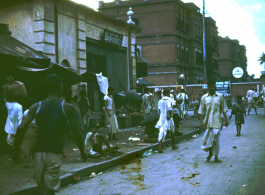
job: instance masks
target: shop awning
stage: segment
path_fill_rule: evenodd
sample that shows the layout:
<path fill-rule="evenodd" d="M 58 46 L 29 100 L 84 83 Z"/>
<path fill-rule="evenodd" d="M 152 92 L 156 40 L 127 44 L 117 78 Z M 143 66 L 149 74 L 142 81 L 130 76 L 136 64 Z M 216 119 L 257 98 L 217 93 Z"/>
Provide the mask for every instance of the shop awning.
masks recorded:
<path fill-rule="evenodd" d="M 49 58 L 40 52 L 35 50 L 27 45 L 23 43 L 11 36 L 11 33 L 8 28 L 8 26 L 9 25 L 0 23 L 0 58 L 1 62 L 0 63 L 5 63 L 8 61 L 12 61 L 12 63 L 18 63 L 24 66 L 40 68 L 45 68 L 49 67 L 50 63 L 50 58 Z"/>
<path fill-rule="evenodd" d="M 137 56 L 136 71 L 137 78 L 146 77 L 148 76 L 148 72 L 147 61 L 141 56 Z"/>
<path fill-rule="evenodd" d="M 23 74 L 34 76 L 46 77 L 47 76 L 50 74 L 56 74 L 60 76 L 63 80 L 63 83 L 68 85 L 72 85 L 76 84 L 80 82 L 85 82 L 86 80 L 85 78 L 80 75 L 77 71 L 71 68 L 65 67 L 59 64 L 53 63 L 51 63 L 51 66 L 45 69 L 38 69 L 26 67 L 18 65 L 15 65 L 15 67 L 25 72 Z"/>

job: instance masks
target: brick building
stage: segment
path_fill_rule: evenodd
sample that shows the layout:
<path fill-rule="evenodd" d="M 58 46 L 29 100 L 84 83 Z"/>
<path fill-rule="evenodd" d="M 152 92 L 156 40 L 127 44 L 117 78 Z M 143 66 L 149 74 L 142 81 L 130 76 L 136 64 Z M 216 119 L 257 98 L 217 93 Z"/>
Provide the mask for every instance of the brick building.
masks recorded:
<path fill-rule="evenodd" d="M 230 80 L 233 82 L 238 82 L 247 81 L 248 74 L 246 70 L 247 66 L 246 48 L 244 45 L 240 45 L 238 40 L 234 39 L 235 40 L 232 40 L 228 37 L 222 38 L 224 37 L 218 37 L 219 41 L 219 66 L 220 80 L 226 81 L 224 80 Z M 232 69 L 236 67 L 241 67 L 244 71 L 244 76 L 239 79 L 234 78 L 232 75 Z"/>
<path fill-rule="evenodd" d="M 202 21 L 202 16 L 198 7 L 192 3 L 184 3 L 179 0 L 135 0 L 125 1 L 115 0 L 114 2 L 106 3 L 102 1 L 99 2 L 99 11 L 107 15 L 115 17 L 126 21 L 128 8 L 131 7 L 134 12 L 133 19 L 138 26 L 142 28 L 141 33 L 136 34 L 137 38 L 137 46 L 138 54 L 143 56 L 148 62 L 148 76 L 144 79 L 158 85 L 174 85 L 177 83 L 181 84 L 198 83 L 202 83 L 203 79 L 203 75 L 202 40 L 203 40 L 202 33 L 203 28 Z M 185 81 L 179 78 L 180 74 L 185 74 Z"/>
<path fill-rule="evenodd" d="M 205 23 L 206 43 L 206 55 L 207 77 L 209 79 L 213 79 L 217 81 L 220 79 L 219 68 L 219 57 L 218 38 L 218 29 L 216 25 L 216 21 L 214 20 L 210 17 L 206 17 L 205 19 Z"/>

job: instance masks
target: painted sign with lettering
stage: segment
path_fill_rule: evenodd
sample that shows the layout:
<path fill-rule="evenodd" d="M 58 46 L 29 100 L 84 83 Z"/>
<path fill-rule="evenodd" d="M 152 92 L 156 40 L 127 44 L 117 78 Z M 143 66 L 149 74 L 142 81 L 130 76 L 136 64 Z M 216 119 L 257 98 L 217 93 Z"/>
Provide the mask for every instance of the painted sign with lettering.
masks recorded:
<path fill-rule="evenodd" d="M 109 31 L 105 30 L 104 35 L 104 41 L 117 45 L 121 45 L 120 46 L 122 45 L 123 36 Z"/>
<path fill-rule="evenodd" d="M 103 38 L 104 33 L 104 29 L 103 29 L 90 25 L 87 24 L 86 27 L 86 36 L 93 39 L 98 40 L 102 40 Z"/>

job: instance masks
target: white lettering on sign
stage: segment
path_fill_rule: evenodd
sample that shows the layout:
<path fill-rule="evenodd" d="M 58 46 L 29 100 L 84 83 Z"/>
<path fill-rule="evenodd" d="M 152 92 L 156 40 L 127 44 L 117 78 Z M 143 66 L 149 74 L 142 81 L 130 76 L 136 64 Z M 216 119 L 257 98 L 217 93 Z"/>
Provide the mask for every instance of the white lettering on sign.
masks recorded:
<path fill-rule="evenodd" d="M 241 67 L 237 67 L 233 69 L 232 73 L 235 78 L 241 78 L 243 76 L 244 72 L 242 68 Z"/>

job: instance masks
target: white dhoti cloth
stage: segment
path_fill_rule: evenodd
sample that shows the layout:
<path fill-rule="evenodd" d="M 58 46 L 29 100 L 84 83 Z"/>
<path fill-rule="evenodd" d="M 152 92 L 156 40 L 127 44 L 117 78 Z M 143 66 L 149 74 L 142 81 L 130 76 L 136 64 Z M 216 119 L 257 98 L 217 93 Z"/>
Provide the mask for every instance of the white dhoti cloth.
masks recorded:
<path fill-rule="evenodd" d="M 221 135 L 221 130 L 219 129 L 213 128 L 207 128 L 204 134 L 203 143 L 203 144 L 201 148 L 202 149 L 207 152 L 208 152 L 211 147 L 211 151 L 214 156 L 218 156 L 220 149 L 220 143 L 221 139 L 220 133 Z"/>
<path fill-rule="evenodd" d="M 165 119 L 163 120 L 162 121 L 160 117 L 160 119 L 157 123 L 155 127 L 159 129 L 158 140 L 159 141 L 164 141 L 167 133 L 170 132 L 174 132 L 175 127 L 174 122 L 172 117 L 171 116 L 170 120 Z"/>
<path fill-rule="evenodd" d="M 114 112 L 109 110 L 109 112 L 111 116 L 109 117 L 108 113 L 105 111 L 106 120 L 105 124 L 106 128 L 106 130 L 112 134 L 117 134 L 118 132 L 118 125 L 117 118 Z"/>

